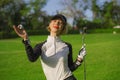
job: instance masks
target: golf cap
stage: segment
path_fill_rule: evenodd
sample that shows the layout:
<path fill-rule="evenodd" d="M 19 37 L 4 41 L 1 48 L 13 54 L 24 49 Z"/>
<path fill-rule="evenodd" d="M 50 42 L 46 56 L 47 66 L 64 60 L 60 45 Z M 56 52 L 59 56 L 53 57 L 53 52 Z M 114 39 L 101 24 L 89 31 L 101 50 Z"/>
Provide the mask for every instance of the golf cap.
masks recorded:
<path fill-rule="evenodd" d="M 53 16 L 51 20 L 55 20 L 58 19 L 62 20 L 62 21 L 65 26 L 67 22 L 67 20 L 65 16 L 61 14 L 56 14 L 58 15 Z"/>

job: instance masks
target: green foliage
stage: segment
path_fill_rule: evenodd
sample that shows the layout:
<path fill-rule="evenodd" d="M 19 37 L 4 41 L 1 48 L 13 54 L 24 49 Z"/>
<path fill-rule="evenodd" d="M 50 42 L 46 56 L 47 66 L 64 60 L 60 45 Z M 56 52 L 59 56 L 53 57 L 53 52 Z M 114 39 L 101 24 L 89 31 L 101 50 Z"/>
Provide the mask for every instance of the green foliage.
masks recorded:
<path fill-rule="evenodd" d="M 102 24 L 101 20 L 97 19 L 93 20 L 95 21 L 90 21 L 82 19 L 79 19 L 77 22 L 77 27 L 78 25 L 79 29 L 83 29 L 83 27 L 87 27 L 87 29 L 98 29 L 102 28 L 102 26 L 101 22 Z"/>
<path fill-rule="evenodd" d="M 114 26 L 119 24 L 119 14 L 120 16 L 119 10 L 120 12 L 119 8 L 120 6 L 116 4 L 115 5 L 115 0 L 113 0 L 109 2 L 106 1 L 102 6 L 101 6 L 97 4 L 97 0 L 92 0 L 93 2 L 92 9 L 93 11 L 94 21 L 97 19 L 101 20 L 101 23 L 99 24 L 102 24 L 100 28 L 110 28 Z"/>
<path fill-rule="evenodd" d="M 39 23 L 43 23 L 41 22 L 46 23 L 42 20 L 44 20 L 44 16 L 46 16 L 46 14 L 45 13 L 41 11 L 41 8 L 46 4 L 46 0 L 30 0 L 30 3 L 27 3 L 23 0 L 6 0 L 8 1 L 4 0 L 5 1 L 1 0 L 0 3 L 1 4 L 0 9 L 1 7 L 0 12 L 0 18 L 1 16 L 0 21 L 0 31 L 7 31 L 7 28 L 10 26 L 14 25 L 23 24 L 24 26 L 31 26 L 31 28 L 29 27 L 27 28 L 30 29 L 35 29 L 32 27 L 36 27 L 37 26 L 38 28 Z M 33 26 L 34 25 L 36 26 Z"/>
<path fill-rule="evenodd" d="M 7 4 L 8 4 L 14 0 L 0 0 L 0 7 L 2 7 L 6 5 Z"/>
<path fill-rule="evenodd" d="M 2 39 L 15 38 L 19 36 L 15 33 L 15 31 L 8 32 L 2 31 L 0 33 L 0 39 Z M 46 30 L 48 29 L 41 29 L 39 30 L 27 30 L 27 32 L 29 36 L 32 35 L 48 35 L 50 33 Z"/>
<path fill-rule="evenodd" d="M 115 24 L 120 25 L 120 6 L 118 5 L 114 5 L 112 11 L 112 15 L 115 15 L 112 17 Z"/>
<path fill-rule="evenodd" d="M 117 33 L 120 33 L 120 29 L 90 29 L 92 30 L 87 30 L 88 33 L 115 33 L 113 32 Z"/>
<path fill-rule="evenodd" d="M 16 33 L 14 31 L 10 32 L 1 31 L 0 34 L 0 39 L 4 39 L 13 38 L 17 37 Z"/>
<path fill-rule="evenodd" d="M 28 35 L 48 35 L 50 33 L 46 30 L 48 29 L 43 29 L 39 30 L 29 30 L 27 31 Z"/>
<path fill-rule="evenodd" d="M 79 34 L 79 30 L 70 30 L 69 29 L 68 34 Z"/>

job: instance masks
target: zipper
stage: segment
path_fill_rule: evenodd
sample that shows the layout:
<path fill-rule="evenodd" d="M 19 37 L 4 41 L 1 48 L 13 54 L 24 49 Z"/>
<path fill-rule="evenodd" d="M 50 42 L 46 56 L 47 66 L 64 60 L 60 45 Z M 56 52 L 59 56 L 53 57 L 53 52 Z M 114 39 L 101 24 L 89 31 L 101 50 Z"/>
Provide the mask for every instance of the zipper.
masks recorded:
<path fill-rule="evenodd" d="M 54 37 L 54 46 L 55 50 L 54 48 L 54 54 L 56 54 L 56 37 Z"/>

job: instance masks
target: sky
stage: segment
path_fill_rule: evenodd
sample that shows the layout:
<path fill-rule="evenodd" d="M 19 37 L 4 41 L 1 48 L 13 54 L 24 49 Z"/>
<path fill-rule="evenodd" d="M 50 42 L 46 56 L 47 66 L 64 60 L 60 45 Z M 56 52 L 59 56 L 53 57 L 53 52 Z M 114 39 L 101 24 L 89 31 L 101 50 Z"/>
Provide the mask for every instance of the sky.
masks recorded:
<path fill-rule="evenodd" d="M 45 11 L 47 11 L 45 12 L 50 15 L 54 15 L 58 12 L 56 11 L 61 11 L 64 7 L 65 6 L 61 5 L 61 0 L 48 0 L 47 4 L 46 4 L 42 10 Z M 92 11 L 88 9 L 88 11 L 87 9 L 85 13 L 84 13 L 87 17 L 88 20 L 92 20 L 92 15 L 93 17 Z M 109 1 L 108 2 L 112 0 L 98 0 L 98 4 L 101 5 L 103 5 L 105 1 Z M 73 20 L 73 18 L 69 18 L 68 21 L 68 23 L 72 24 Z M 29 0 L 25 0 L 27 1 Z"/>
<path fill-rule="evenodd" d="M 61 1 L 63 0 L 48 0 L 48 1 L 44 8 L 43 7 L 43 11 L 46 11 L 49 15 L 53 15 L 56 14 L 57 10 L 61 10 L 65 7 L 61 5 Z M 98 4 L 101 5 L 103 5 L 105 1 L 109 1 L 108 2 L 112 0 L 98 0 Z M 90 10 L 88 10 L 86 11 L 88 12 L 84 13 L 88 15 L 88 17 L 92 16 L 91 11 Z M 90 13 L 89 14 L 89 12 L 90 12 Z"/>
<path fill-rule="evenodd" d="M 52 15 L 56 14 L 57 10 L 62 10 L 63 9 L 63 5 L 62 7 L 60 3 L 61 0 L 48 0 L 48 1 L 44 8 L 42 9 L 45 11 L 50 15 Z"/>
<path fill-rule="evenodd" d="M 48 12 L 46 13 L 50 15 L 54 15 L 58 12 L 56 11 L 60 11 L 65 7 L 63 6 L 62 6 L 60 1 L 62 0 L 48 0 L 47 4 L 45 6 L 42 10 Z M 90 21 L 92 18 L 92 12 L 90 10 L 86 10 L 85 15 L 87 15 L 87 17 Z M 73 21 L 73 18 L 68 18 L 68 23 L 72 25 Z"/>

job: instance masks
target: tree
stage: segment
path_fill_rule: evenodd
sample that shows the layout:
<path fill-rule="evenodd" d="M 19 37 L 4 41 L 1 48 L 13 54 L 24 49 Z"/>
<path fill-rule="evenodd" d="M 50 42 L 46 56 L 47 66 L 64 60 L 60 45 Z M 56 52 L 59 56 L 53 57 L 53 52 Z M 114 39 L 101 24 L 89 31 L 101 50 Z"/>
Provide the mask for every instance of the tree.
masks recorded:
<path fill-rule="evenodd" d="M 113 0 L 113 4 L 112 15 L 113 22 L 117 25 L 120 25 L 120 5 L 119 3 L 118 5 L 116 0 Z"/>
<path fill-rule="evenodd" d="M 1 4 L 0 9 L 0 13 L 1 19 L 0 17 L 0 22 L 2 22 L 2 24 L 0 24 L 0 28 L 3 30 L 9 30 L 10 27 L 8 27 L 15 23 L 19 21 L 16 20 L 19 20 L 21 15 L 20 12 L 20 11 L 22 8 L 24 4 L 23 5 L 23 0 L 19 0 L 15 1 L 17 0 L 12 0 L 4 1 L 2 0 L 0 4 Z M 14 17 L 17 16 L 16 18 Z"/>
<path fill-rule="evenodd" d="M 30 30 L 28 29 L 34 30 L 32 29 L 37 30 L 43 28 L 41 29 L 46 29 L 44 28 L 47 24 L 48 22 L 45 22 L 45 19 L 49 19 L 45 17 L 47 16 L 45 12 L 41 11 L 42 7 L 45 5 L 47 0 L 26 0 L 29 2 L 25 2 L 25 0 L 0 0 L 0 36 L 1 36 L 0 38 L 9 38 L 11 35 L 12 34 L 14 33 L 12 27 L 14 25 L 23 24 L 25 28 L 25 29 Z M 46 24 L 46 25 L 43 26 L 43 23 Z"/>
<path fill-rule="evenodd" d="M 64 9 L 61 13 L 65 14 L 66 16 L 73 19 L 73 27 L 76 27 L 76 29 L 80 29 L 80 28 L 84 27 L 82 24 L 87 24 L 83 22 L 86 22 L 85 17 L 86 19 L 85 11 L 88 9 L 90 9 L 91 4 L 90 0 L 65 0 L 61 3 L 65 6 L 65 11 Z M 81 24 L 79 22 L 81 21 Z"/>
<path fill-rule="evenodd" d="M 120 6 L 116 4 L 115 5 L 116 1 L 114 0 L 108 3 L 107 1 L 103 6 L 104 7 L 102 11 L 101 10 L 102 14 L 102 15 L 104 19 L 104 25 L 103 23 L 104 27 L 110 28 L 108 27 L 113 27 L 114 25 L 118 25 L 120 21 L 119 18 L 120 20 Z M 115 2 L 114 3 L 114 1 L 115 1 Z"/>
<path fill-rule="evenodd" d="M 115 4 L 117 3 L 117 0 L 113 0 L 109 2 L 107 1 L 105 1 L 103 5 L 101 5 L 97 4 L 97 1 L 99 0 L 92 0 L 92 6 L 93 16 L 94 14 L 93 18 L 93 22 L 96 21 L 94 22 L 99 21 L 96 23 L 100 23 L 98 24 L 102 26 L 99 28 L 103 27 L 101 28 L 110 28 L 119 23 L 119 18 L 120 12 L 119 5 Z"/>
<path fill-rule="evenodd" d="M 28 15 L 26 16 L 29 21 L 29 23 L 33 24 L 32 25 L 28 25 L 32 27 L 33 26 L 32 30 L 33 29 L 39 29 L 45 27 L 44 25 L 43 27 L 43 23 L 45 23 L 44 20 L 45 16 L 47 16 L 47 14 L 45 12 L 41 11 L 42 7 L 46 4 L 46 0 L 30 0 L 29 5 L 28 3 L 26 9 L 22 10 L 22 13 L 25 13 L 22 15 Z"/>
<path fill-rule="evenodd" d="M 41 22 L 42 23 L 41 19 L 42 21 L 43 17 L 44 19 L 43 14 L 44 14 L 46 14 L 42 12 L 41 9 L 46 3 L 46 0 L 29 0 L 29 2 L 27 3 L 23 0 L 1 0 L 0 3 L 0 18 L 1 16 L 0 21 L 0 31 L 8 30 L 6 31 L 8 31 L 11 25 L 12 26 L 14 24 L 18 25 L 19 24 L 24 22 L 25 25 L 31 26 L 32 27 L 27 27 L 28 29 L 32 29 L 33 26 L 31 25 L 37 26 L 38 28 L 38 24 Z M 44 15 L 45 16 L 47 15 Z M 34 23 L 35 22 L 37 23 Z"/>
<path fill-rule="evenodd" d="M 100 7 L 96 4 L 97 0 L 92 0 L 92 7 L 93 15 L 93 19 L 101 18 L 100 17 Z"/>

